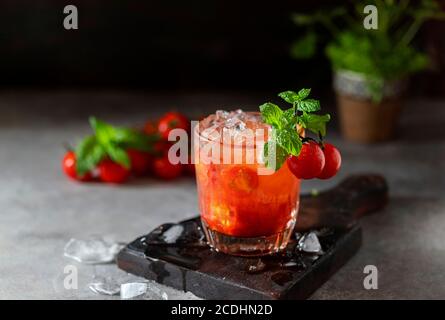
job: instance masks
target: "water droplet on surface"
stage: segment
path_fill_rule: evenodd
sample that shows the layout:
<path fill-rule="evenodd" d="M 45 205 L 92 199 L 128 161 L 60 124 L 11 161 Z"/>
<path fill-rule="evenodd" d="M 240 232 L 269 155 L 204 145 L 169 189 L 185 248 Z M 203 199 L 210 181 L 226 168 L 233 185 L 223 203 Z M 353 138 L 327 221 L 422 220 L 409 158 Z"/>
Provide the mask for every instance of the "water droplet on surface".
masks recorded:
<path fill-rule="evenodd" d="M 265 271 L 266 267 L 266 265 L 262 260 L 262 259 L 250 259 L 246 261 L 245 270 L 248 273 L 252 274 L 259 273 Z"/>

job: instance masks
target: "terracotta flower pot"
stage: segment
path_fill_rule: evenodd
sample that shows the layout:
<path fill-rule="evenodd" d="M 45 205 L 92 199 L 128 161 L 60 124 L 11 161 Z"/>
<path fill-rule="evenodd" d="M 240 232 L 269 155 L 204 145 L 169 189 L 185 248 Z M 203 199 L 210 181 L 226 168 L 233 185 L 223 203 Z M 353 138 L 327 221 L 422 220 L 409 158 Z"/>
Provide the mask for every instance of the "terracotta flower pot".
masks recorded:
<path fill-rule="evenodd" d="M 382 100 L 377 103 L 373 102 L 369 88 L 369 79 L 361 74 L 349 71 L 336 71 L 334 78 L 334 86 L 337 96 L 337 103 L 339 112 L 341 129 L 343 136 L 347 139 L 351 141 L 363 143 L 372 143 L 391 139 L 394 135 L 401 108 L 401 95 L 404 85 L 403 81 L 384 82 L 382 90 Z"/>

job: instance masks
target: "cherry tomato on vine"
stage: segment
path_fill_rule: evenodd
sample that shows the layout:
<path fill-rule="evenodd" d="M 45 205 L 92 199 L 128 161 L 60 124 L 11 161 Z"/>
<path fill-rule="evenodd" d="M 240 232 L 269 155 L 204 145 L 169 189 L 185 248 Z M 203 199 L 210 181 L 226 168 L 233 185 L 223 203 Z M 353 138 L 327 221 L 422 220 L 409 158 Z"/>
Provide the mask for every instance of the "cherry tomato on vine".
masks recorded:
<path fill-rule="evenodd" d="M 287 160 L 287 164 L 290 170 L 297 178 L 302 179 L 311 179 L 317 177 L 322 171 L 325 165 L 325 157 L 321 148 L 315 141 L 304 142 L 301 151 L 298 157 L 294 156 L 290 156 Z"/>
<path fill-rule="evenodd" d="M 174 129 L 179 128 L 177 129 L 182 129 L 188 131 L 190 127 L 189 119 L 182 114 L 178 112 L 168 112 L 159 120 L 158 127 L 158 131 L 163 139 L 168 140 L 169 133 Z"/>
<path fill-rule="evenodd" d="M 128 149 L 127 152 L 131 162 L 131 172 L 136 175 L 139 176 L 143 176 L 141 175 L 147 174 L 150 169 L 151 164 L 152 160 L 152 156 L 149 153 L 133 149 Z"/>
<path fill-rule="evenodd" d="M 98 166 L 100 179 L 104 182 L 111 183 L 115 183 L 117 184 L 122 183 L 127 180 L 130 174 L 130 170 L 127 169 L 121 165 L 112 161 L 108 159 L 104 159 L 106 160 L 101 161 Z"/>
<path fill-rule="evenodd" d="M 153 163 L 153 171 L 155 175 L 159 178 L 167 180 L 170 180 L 180 176 L 182 172 L 182 165 L 180 164 L 172 164 L 169 160 L 167 156 L 165 154 L 165 156 L 155 159 Z"/>
<path fill-rule="evenodd" d="M 189 163 L 183 164 L 184 170 L 188 175 L 193 176 L 194 176 L 196 172 L 195 168 L 195 164 L 193 163 L 191 163 L 191 158 L 189 155 L 188 162 Z"/>
<path fill-rule="evenodd" d="M 159 157 L 167 156 L 169 150 L 172 145 L 173 144 L 167 141 L 157 141 L 154 145 L 153 149 L 156 156 Z"/>
<path fill-rule="evenodd" d="M 62 168 L 65 174 L 72 179 L 80 181 L 88 181 L 92 180 L 92 176 L 89 172 L 84 174 L 83 176 L 79 176 L 77 173 L 76 168 L 76 157 L 74 152 L 72 151 L 68 151 L 64 156 L 62 162 Z"/>
<path fill-rule="evenodd" d="M 317 178 L 322 179 L 328 179 L 336 175 L 336 174 L 339 170 L 341 166 L 341 157 L 340 153 L 337 148 L 332 145 L 333 144 L 325 143 L 324 146 L 323 151 L 325 159 L 325 165 L 322 171 L 318 176 L 317 174 Z"/>
<path fill-rule="evenodd" d="M 157 133 L 158 131 L 158 123 L 155 121 L 150 120 L 145 123 L 143 131 L 148 135 L 152 135 Z"/>

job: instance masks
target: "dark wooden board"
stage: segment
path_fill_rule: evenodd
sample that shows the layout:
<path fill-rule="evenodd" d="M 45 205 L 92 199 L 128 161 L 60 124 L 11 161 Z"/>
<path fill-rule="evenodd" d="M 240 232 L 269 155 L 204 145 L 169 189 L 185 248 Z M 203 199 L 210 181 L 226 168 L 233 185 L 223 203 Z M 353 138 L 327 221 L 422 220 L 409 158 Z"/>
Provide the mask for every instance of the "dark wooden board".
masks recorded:
<path fill-rule="evenodd" d="M 118 266 L 126 271 L 184 291 L 190 291 L 201 297 L 209 299 L 304 299 L 308 297 L 327 280 L 356 253 L 361 244 L 361 227 L 355 222 L 359 217 L 380 208 L 386 203 L 388 190 L 383 178 L 372 175 L 351 176 L 334 188 L 315 196 L 303 196 L 299 219 L 304 220 L 299 228 L 297 219 L 297 232 L 317 231 L 324 254 L 305 253 L 297 249 L 298 239 L 293 237 L 283 253 L 260 258 L 246 258 L 227 255 L 210 250 L 205 242 L 198 217 L 180 222 L 161 225 L 150 233 L 137 239 L 124 248 L 119 254 L 117 260 Z M 175 243 L 167 243 L 161 239 L 164 232 L 178 225 L 184 230 Z"/>

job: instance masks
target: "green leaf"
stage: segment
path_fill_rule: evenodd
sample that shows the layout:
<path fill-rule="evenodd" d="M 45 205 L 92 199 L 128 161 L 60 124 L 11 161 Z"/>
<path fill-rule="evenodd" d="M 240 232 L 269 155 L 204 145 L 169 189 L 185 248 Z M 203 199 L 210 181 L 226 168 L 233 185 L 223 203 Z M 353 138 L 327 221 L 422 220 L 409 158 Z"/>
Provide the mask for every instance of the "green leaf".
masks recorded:
<path fill-rule="evenodd" d="M 307 100 L 298 101 L 296 105 L 297 105 L 297 110 L 301 111 L 310 112 L 314 112 L 320 110 L 320 104 L 318 100 L 312 99 L 305 99 Z"/>
<path fill-rule="evenodd" d="M 298 59 L 307 59 L 311 58 L 315 55 L 317 47 L 317 37 L 315 32 L 309 32 L 293 43 L 290 49 L 290 53 L 293 58 Z"/>
<path fill-rule="evenodd" d="M 111 159 L 112 161 L 120 164 L 128 170 L 131 166 L 131 162 L 129 157 L 127 153 L 124 149 L 119 147 L 112 144 L 108 144 L 105 148 L 108 155 Z"/>
<path fill-rule="evenodd" d="M 159 140 L 159 135 L 153 135 L 149 136 L 135 129 L 127 128 L 115 127 L 100 120 L 94 117 L 90 117 L 90 123 L 94 131 L 99 142 L 109 151 L 110 145 L 120 147 L 126 149 L 130 148 L 148 152 L 153 152 L 153 143 Z"/>
<path fill-rule="evenodd" d="M 299 117 L 298 122 L 304 128 L 311 131 L 316 134 L 317 134 L 321 133 L 322 137 L 326 135 L 326 123 L 330 121 L 330 115 L 328 114 L 323 115 L 309 114 L 305 112 Z"/>
<path fill-rule="evenodd" d="M 128 148 L 135 149 L 142 151 L 150 152 L 153 151 L 153 143 L 160 139 L 157 135 L 149 136 L 143 133 L 133 129 L 123 128 L 114 128 L 115 131 L 112 140 L 115 143 L 124 148 Z"/>
<path fill-rule="evenodd" d="M 102 145 L 106 145 L 110 143 L 112 139 L 115 134 L 115 129 L 110 125 L 94 117 L 90 117 L 89 119 L 91 127 L 92 127 L 95 133 L 97 139 Z"/>
<path fill-rule="evenodd" d="M 295 112 L 295 107 L 288 108 L 290 109 L 285 110 L 282 117 L 283 127 L 290 128 L 294 128 L 297 121 L 298 117 Z"/>
<path fill-rule="evenodd" d="M 304 14 L 294 13 L 291 18 L 292 18 L 293 22 L 298 25 L 310 25 L 316 23 L 317 21 L 318 20 L 314 19 L 313 15 L 308 14 Z"/>
<path fill-rule="evenodd" d="M 298 92 L 298 97 L 299 95 L 300 100 L 306 99 L 309 95 L 311 91 L 310 87 L 309 89 L 304 88 L 302 89 Z"/>
<path fill-rule="evenodd" d="M 278 96 L 287 102 L 291 104 L 293 104 L 301 100 L 299 94 L 293 91 L 285 91 L 280 93 L 279 92 Z"/>
<path fill-rule="evenodd" d="M 281 125 L 281 120 L 283 113 L 283 112 L 278 106 L 274 104 L 269 102 L 264 104 L 259 107 L 264 122 L 273 126 L 277 128 L 280 128 L 282 124 Z"/>
<path fill-rule="evenodd" d="M 282 148 L 279 145 L 267 142 L 264 146 L 264 155 L 265 163 L 266 167 L 268 167 L 276 171 L 280 169 L 286 160 L 288 156 L 287 152 Z M 269 156 L 274 158 L 275 160 L 275 166 L 273 166 L 273 164 L 268 161 L 269 157 Z"/>
<path fill-rule="evenodd" d="M 95 136 L 88 136 L 81 141 L 78 145 L 75 151 L 76 157 L 76 169 L 77 173 L 81 176 L 90 171 L 94 169 L 100 161 L 104 158 L 105 154 L 105 150 L 98 142 Z"/>
<path fill-rule="evenodd" d="M 276 141 L 279 146 L 289 155 L 293 155 L 298 156 L 300 153 L 302 145 L 302 141 L 297 132 L 295 129 L 288 129 L 286 130 L 280 130 L 276 132 Z"/>
<path fill-rule="evenodd" d="M 295 129 L 283 129 L 279 130 L 273 129 L 270 140 L 265 144 L 264 149 L 264 157 L 266 161 L 266 166 L 276 170 L 280 169 L 284 162 L 285 162 L 289 155 L 299 156 L 302 146 L 302 141 Z M 275 166 L 268 161 L 270 156 L 275 159 Z"/>

